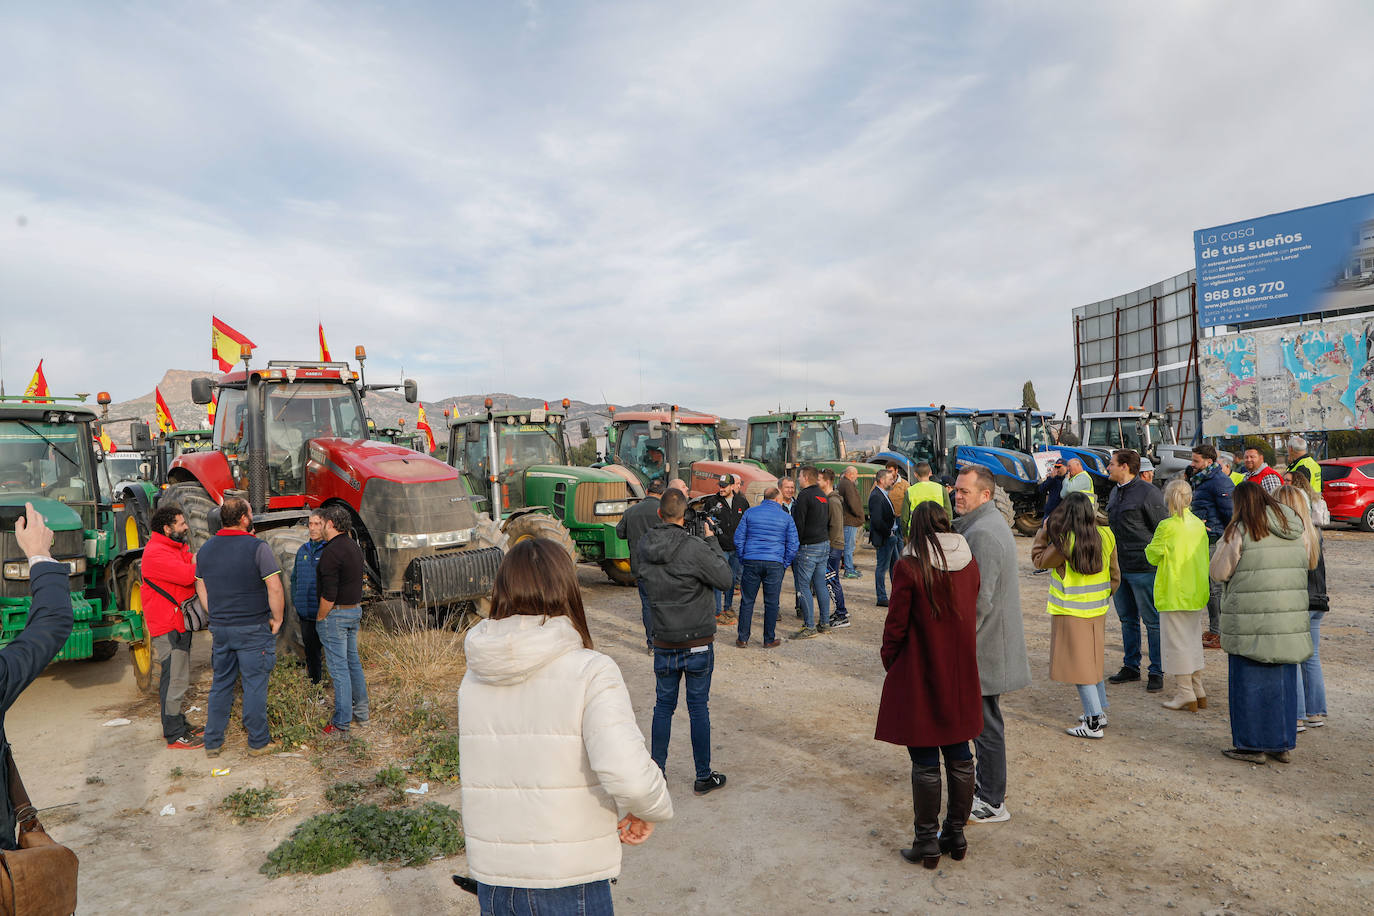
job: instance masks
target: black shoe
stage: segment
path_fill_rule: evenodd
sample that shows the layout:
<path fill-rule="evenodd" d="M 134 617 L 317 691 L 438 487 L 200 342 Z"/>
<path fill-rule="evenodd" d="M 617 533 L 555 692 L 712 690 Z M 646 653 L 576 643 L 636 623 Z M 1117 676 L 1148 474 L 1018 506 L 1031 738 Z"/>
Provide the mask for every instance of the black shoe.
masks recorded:
<path fill-rule="evenodd" d="M 846 628 L 851 626 L 850 618 L 846 615 L 839 616 L 831 617 L 830 626 L 833 629 Z"/>
<path fill-rule="evenodd" d="M 1149 674 L 1147 682 L 1147 690 L 1151 692 L 1158 692 L 1163 690 L 1164 686 L 1162 675 L 1156 674 Z"/>
<path fill-rule="evenodd" d="M 694 794 L 698 796 L 702 796 L 722 787 L 726 784 L 726 775 L 713 771 L 707 778 L 694 780 Z"/>
<path fill-rule="evenodd" d="M 886 599 L 878 599 L 876 602 L 876 606 L 881 607 L 888 607 L 890 602 Z"/>
<path fill-rule="evenodd" d="M 1107 682 L 1115 684 L 1137 681 L 1141 680 L 1139 668 L 1123 666 L 1118 673 L 1107 678 Z"/>

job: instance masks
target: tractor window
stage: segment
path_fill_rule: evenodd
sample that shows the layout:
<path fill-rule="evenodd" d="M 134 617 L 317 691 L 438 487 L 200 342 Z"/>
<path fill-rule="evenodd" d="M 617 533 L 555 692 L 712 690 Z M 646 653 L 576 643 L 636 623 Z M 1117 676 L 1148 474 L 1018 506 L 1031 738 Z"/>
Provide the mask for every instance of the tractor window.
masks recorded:
<path fill-rule="evenodd" d="M 798 421 L 796 425 L 799 438 L 796 458 L 797 462 L 827 461 L 838 460 L 841 455 L 836 434 L 836 424 L 832 421 Z"/>
<path fill-rule="evenodd" d="M 945 421 L 946 441 L 946 448 L 952 448 L 958 446 L 972 446 L 976 444 L 971 420 L 964 418 L 947 417 Z"/>
<path fill-rule="evenodd" d="M 534 465 L 564 465 L 565 461 L 557 428 L 550 428 L 537 424 L 512 425 L 503 424 L 498 427 L 500 439 L 499 445 L 503 467 L 507 470 L 527 468 Z"/>
<path fill-rule="evenodd" d="M 1051 427 L 1047 418 L 1031 418 L 1031 432 L 1032 450 L 1036 451 L 1055 448 L 1055 443 Z"/>
<path fill-rule="evenodd" d="M 486 486 L 488 475 L 488 467 L 487 454 L 488 440 L 486 427 L 482 425 L 480 437 L 475 441 L 466 441 L 462 434 L 465 430 L 460 430 L 460 436 L 459 440 L 462 444 L 460 463 L 463 465 L 460 470 L 477 478 Z"/>
<path fill-rule="evenodd" d="M 647 422 L 630 422 L 621 427 L 618 443 L 618 457 L 620 463 L 637 470 L 648 480 L 667 477 L 665 443 L 661 437 L 650 437 Z"/>
<path fill-rule="evenodd" d="M 714 425 L 694 425 L 688 426 L 679 425 L 678 430 L 678 459 L 680 468 L 684 468 L 698 461 L 721 461 L 721 455 Z"/>
<path fill-rule="evenodd" d="M 912 415 L 893 418 L 889 439 L 890 447 L 916 461 L 934 461 L 934 446 L 931 427 L 929 418 L 921 415 Z"/>
<path fill-rule="evenodd" d="M 240 389 L 220 389 L 216 406 L 214 439 L 225 453 L 232 455 L 238 454 L 246 435 L 246 417 L 245 392 Z"/>
<path fill-rule="evenodd" d="M 305 383 L 267 385 L 264 423 L 270 484 L 276 494 L 297 494 L 303 486 L 307 444 L 312 439 L 331 437 L 354 439 L 366 439 L 366 428 L 355 391 L 345 384 L 311 382 Z"/>
<path fill-rule="evenodd" d="M 1119 420 L 1115 418 L 1095 418 L 1089 420 L 1088 437 L 1087 445 L 1108 447 L 1114 449 L 1122 447 L 1119 426 Z"/>
<path fill-rule="evenodd" d="M 1127 418 L 1120 423 L 1122 444 L 1118 448 L 1134 449 L 1138 452 L 1144 453 L 1142 427 L 1137 421 Z"/>
<path fill-rule="evenodd" d="M 77 423 L 45 423 L 36 419 L 0 421 L 0 497 L 7 503 L 19 502 L 26 497 L 44 497 L 70 504 L 87 504 L 93 507 L 97 497 L 94 462 L 94 444 L 86 427 Z M 94 511 L 82 515 L 86 524 L 93 527 Z"/>
<path fill-rule="evenodd" d="M 751 424 L 749 435 L 749 457 L 765 464 L 769 470 L 777 476 L 782 476 L 784 467 L 786 443 L 783 431 L 784 427 L 780 422 Z"/>

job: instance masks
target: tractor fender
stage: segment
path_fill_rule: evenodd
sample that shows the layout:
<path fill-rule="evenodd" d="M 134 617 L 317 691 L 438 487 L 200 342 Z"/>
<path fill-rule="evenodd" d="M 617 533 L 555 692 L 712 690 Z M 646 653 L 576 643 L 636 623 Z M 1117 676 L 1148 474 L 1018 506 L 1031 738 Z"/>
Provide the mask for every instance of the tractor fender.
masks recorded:
<path fill-rule="evenodd" d="M 646 494 L 645 486 L 637 475 L 627 467 L 617 464 L 603 465 L 600 469 L 612 473 L 625 479 L 630 489 L 632 496 L 638 499 L 644 498 Z"/>
<path fill-rule="evenodd" d="M 526 506 L 512 511 L 503 521 L 502 525 L 503 529 L 513 520 L 528 515 L 541 513 L 557 519 L 550 507 L 544 506 Z"/>
<path fill-rule="evenodd" d="M 168 472 L 169 483 L 196 482 L 204 489 L 209 498 L 217 504 L 222 503 L 226 491 L 235 488 L 228 460 L 222 452 L 216 451 L 184 453 L 176 458 Z"/>

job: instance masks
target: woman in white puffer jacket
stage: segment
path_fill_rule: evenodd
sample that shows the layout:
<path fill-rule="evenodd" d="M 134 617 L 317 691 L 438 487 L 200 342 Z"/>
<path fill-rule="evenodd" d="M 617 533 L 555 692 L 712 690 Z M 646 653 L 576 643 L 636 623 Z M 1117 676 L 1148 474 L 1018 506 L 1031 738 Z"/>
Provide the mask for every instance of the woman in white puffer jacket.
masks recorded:
<path fill-rule="evenodd" d="M 475 625 L 465 640 L 467 670 L 458 692 L 462 811 L 470 876 L 478 883 L 481 914 L 612 913 L 609 880 L 620 873 L 622 843 L 639 844 L 649 837 L 655 823 L 672 818 L 672 805 L 663 775 L 646 750 L 621 673 L 611 658 L 592 649 L 574 566 L 563 548 L 550 540 L 532 539 L 517 544 L 504 558 L 495 581 L 490 618 Z"/>

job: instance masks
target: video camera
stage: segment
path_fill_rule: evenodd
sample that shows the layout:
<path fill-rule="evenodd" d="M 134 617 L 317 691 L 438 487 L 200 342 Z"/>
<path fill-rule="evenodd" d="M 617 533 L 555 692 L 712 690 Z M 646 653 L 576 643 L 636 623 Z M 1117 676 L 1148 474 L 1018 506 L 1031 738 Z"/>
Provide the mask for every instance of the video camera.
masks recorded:
<path fill-rule="evenodd" d="M 689 500 L 684 516 L 684 528 L 692 535 L 704 539 L 720 531 L 722 527 L 721 518 L 725 508 L 724 503 L 713 495 L 706 495 Z M 711 529 L 709 534 L 706 529 L 708 521 Z"/>

